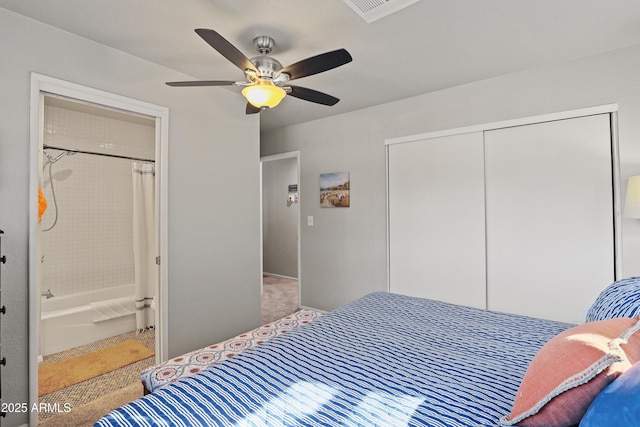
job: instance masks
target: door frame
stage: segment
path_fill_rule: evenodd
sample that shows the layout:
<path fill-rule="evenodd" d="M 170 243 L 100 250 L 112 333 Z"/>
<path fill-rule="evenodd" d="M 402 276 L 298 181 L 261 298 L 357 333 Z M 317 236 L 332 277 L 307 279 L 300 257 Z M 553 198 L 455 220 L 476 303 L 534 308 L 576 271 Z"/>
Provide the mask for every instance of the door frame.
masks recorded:
<path fill-rule="evenodd" d="M 29 351 L 29 407 L 38 402 L 38 374 L 39 316 L 40 295 L 39 291 L 40 271 L 38 257 L 40 251 L 38 236 L 39 232 L 37 219 L 38 205 L 38 188 L 40 176 L 43 141 L 42 127 L 44 111 L 44 93 L 60 96 L 120 110 L 126 113 L 144 115 L 155 119 L 156 209 L 157 254 L 159 255 L 157 308 L 156 313 L 156 363 L 165 360 L 168 353 L 168 332 L 167 328 L 168 304 L 168 243 L 168 179 L 167 166 L 169 109 L 165 107 L 149 103 L 36 73 L 31 73 L 30 106 L 30 163 L 29 192 Z M 37 411 L 30 412 L 30 425 L 37 425 Z"/>
<path fill-rule="evenodd" d="M 263 163 L 291 158 L 296 158 L 296 168 L 299 202 L 297 216 L 297 259 L 298 281 L 298 306 L 301 306 L 302 283 L 301 260 L 301 210 L 300 206 L 302 200 L 300 180 L 300 151 L 293 151 L 265 156 L 260 157 L 260 168 L 259 172 L 260 184 L 260 271 L 261 275 L 260 284 L 260 291 L 262 296 L 263 290 L 263 277 L 264 271 L 263 259 L 264 253 L 263 230 Z"/>

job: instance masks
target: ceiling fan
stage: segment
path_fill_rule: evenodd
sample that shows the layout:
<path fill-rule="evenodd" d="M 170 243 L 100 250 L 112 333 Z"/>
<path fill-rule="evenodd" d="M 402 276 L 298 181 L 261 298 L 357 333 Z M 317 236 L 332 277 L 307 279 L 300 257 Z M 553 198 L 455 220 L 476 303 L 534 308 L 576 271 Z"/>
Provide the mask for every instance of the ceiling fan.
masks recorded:
<path fill-rule="evenodd" d="M 253 44 L 261 55 L 249 59 L 216 31 L 209 29 L 195 29 L 196 33 L 223 56 L 243 71 L 245 75 L 245 81 L 213 80 L 170 82 L 165 84 L 175 87 L 210 86 L 244 86 L 242 93 L 247 99 L 246 114 L 258 113 L 263 110 L 275 107 L 287 95 L 307 101 L 330 106 L 334 105 L 340 100 L 328 94 L 304 87 L 289 85 L 289 81 L 317 74 L 343 65 L 352 61 L 352 57 L 346 49 L 340 49 L 313 56 L 285 67 L 276 59 L 269 56 L 275 45 L 274 40 L 268 36 L 259 36 L 253 39 Z"/>

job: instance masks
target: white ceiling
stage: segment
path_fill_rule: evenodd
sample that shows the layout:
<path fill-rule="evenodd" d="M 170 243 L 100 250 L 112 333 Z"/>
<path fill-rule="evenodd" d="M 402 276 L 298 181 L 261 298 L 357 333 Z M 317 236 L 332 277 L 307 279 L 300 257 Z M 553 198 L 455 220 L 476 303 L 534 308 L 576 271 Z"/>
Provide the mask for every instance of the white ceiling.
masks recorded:
<path fill-rule="evenodd" d="M 248 57 L 258 55 L 252 45 L 252 38 L 263 33 L 276 39 L 276 49 L 271 54 L 285 66 L 310 56 L 345 47 L 353 57 L 353 62 L 334 70 L 295 81 L 297 85 L 325 92 L 342 99 L 336 106 L 328 107 L 288 97 L 275 109 L 261 113 L 261 128 L 266 129 L 307 121 L 530 68 L 640 43 L 640 0 L 422 0 L 392 15 L 368 24 L 341 0 L 0 0 L 1 7 L 187 74 L 197 79 L 222 80 L 242 80 L 243 74 L 193 32 L 194 28 L 210 28 L 219 32 Z M 201 90 L 206 91 L 233 90 L 237 88 L 203 87 L 199 88 L 173 88 L 178 91 Z"/>

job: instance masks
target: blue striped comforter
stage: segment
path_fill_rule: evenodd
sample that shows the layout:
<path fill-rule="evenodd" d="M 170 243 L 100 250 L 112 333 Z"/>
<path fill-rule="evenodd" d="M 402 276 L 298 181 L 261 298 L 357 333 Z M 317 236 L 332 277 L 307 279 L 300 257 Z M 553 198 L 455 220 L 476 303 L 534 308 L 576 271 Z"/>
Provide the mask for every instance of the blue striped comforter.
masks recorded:
<path fill-rule="evenodd" d="M 517 389 L 529 363 L 541 346 L 552 337 L 572 325 L 520 316 L 490 312 L 428 300 L 380 292 L 367 295 L 330 313 L 308 325 L 282 335 L 198 374 L 179 381 L 118 409 L 98 421 L 97 426 L 409 426 L 451 427 L 497 426 L 499 417 L 509 412 Z"/>

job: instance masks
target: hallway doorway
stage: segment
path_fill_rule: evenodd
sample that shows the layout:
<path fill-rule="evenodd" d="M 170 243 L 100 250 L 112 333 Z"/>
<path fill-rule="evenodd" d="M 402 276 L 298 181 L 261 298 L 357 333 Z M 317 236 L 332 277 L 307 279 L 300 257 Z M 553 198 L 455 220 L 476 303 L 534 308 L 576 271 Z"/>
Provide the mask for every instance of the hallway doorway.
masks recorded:
<path fill-rule="evenodd" d="M 300 304 L 300 286 L 301 282 L 300 265 L 300 243 L 299 239 L 300 231 L 299 152 L 289 152 L 261 158 L 261 226 L 262 272 L 261 293 L 264 298 L 269 298 L 269 304 L 273 304 L 273 286 L 269 289 L 270 295 L 265 297 L 265 286 L 276 284 L 283 289 L 281 300 L 283 304 L 291 304 L 292 292 L 290 288 L 295 287 L 297 291 L 295 306 L 296 310 Z M 267 318 L 265 314 L 263 309 L 263 318 Z"/>

